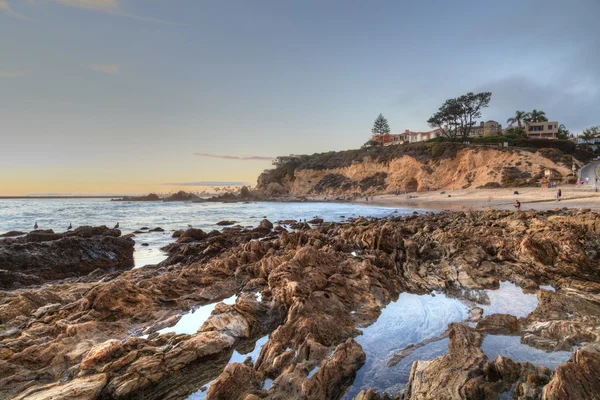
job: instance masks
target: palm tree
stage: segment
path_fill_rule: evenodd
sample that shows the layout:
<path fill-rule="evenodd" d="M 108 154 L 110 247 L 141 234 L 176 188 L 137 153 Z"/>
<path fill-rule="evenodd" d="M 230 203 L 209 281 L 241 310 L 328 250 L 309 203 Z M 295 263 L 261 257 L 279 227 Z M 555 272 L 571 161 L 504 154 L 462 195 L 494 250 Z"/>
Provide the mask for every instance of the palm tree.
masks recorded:
<path fill-rule="evenodd" d="M 547 119 L 544 111 L 539 111 L 535 109 L 530 113 L 529 113 L 525 120 L 525 121 L 530 122 L 545 122 L 549 120 Z"/>
<path fill-rule="evenodd" d="M 522 126 L 522 121 L 526 120 L 528 117 L 529 113 L 528 113 L 524 111 L 515 111 L 515 116 L 508 119 L 507 122 L 511 127 L 515 122 L 520 129 Z"/>

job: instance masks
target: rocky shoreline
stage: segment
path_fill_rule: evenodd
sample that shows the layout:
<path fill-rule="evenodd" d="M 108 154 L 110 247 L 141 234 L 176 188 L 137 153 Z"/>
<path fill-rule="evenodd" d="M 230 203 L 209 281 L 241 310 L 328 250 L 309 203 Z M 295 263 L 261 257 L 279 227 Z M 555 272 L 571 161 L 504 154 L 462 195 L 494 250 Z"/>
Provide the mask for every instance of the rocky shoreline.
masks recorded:
<path fill-rule="evenodd" d="M 61 272 L 77 268 L 68 263 L 56 269 L 50 268 L 61 260 L 61 241 L 76 240 L 82 247 L 101 246 L 106 252 L 106 240 L 120 240 L 126 250 L 132 240 L 109 235 L 52 236 L 52 240 L 6 239 L 0 249 L 25 245 L 30 258 L 42 257 L 46 269 L 20 288 L 6 285 L 0 295 L 0 397 L 23 399 L 110 399 L 114 398 L 183 399 L 204 388 L 206 399 L 342 399 L 368 357 L 358 340 L 362 331 L 378 320 L 382 309 L 399 299 L 400 293 L 437 294 L 479 304 L 486 290 L 498 289 L 501 281 L 509 281 L 537 296 L 537 307 L 523 318 L 507 313 L 486 314 L 473 305 L 469 320 L 451 323 L 443 337 L 449 339 L 448 352 L 432 360 L 415 360 L 407 384 L 396 392 L 387 394 L 365 387 L 356 399 L 498 398 L 533 399 L 594 398 L 600 391 L 600 338 L 600 215 L 587 211 L 516 212 L 493 210 L 478 212 L 449 212 L 382 219 L 358 219 L 343 223 L 298 224 L 293 228 L 264 221 L 255 229 L 228 229 L 206 233 L 196 229 L 178 233 L 178 242 L 168 247 L 169 257 L 158 265 L 136 269 L 80 267 L 78 278 Z M 572 357 L 555 369 L 498 355 L 493 358 L 481 349 L 485 338 L 496 333 L 518 338 L 523 345 L 545 351 L 573 351 Z M 214 302 L 210 318 L 198 321 L 192 334 L 162 331 Z M 0 259 L 0 268 L 19 263 L 12 252 Z M 257 353 L 257 357 L 230 363 L 234 354 Z M 233 296 L 234 304 L 217 303 Z M 268 335 L 260 348 L 255 343 Z M 405 346 L 399 346 L 386 363 Z M 539 287 L 552 284 L 553 291 Z"/>

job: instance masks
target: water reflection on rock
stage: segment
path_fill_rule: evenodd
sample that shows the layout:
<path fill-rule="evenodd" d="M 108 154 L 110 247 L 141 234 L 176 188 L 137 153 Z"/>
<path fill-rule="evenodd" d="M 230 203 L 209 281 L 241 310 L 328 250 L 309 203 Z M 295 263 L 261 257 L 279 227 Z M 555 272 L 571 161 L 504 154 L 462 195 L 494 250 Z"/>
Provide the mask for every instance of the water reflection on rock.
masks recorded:
<path fill-rule="evenodd" d="M 518 318 L 525 317 L 537 307 L 538 303 L 537 297 L 535 292 L 529 293 L 525 293 L 523 289 L 510 282 L 500 282 L 500 288 L 497 290 L 485 290 L 490 303 L 481 305 L 484 311 L 484 316 L 498 313 L 501 314 L 509 314 Z"/>
<path fill-rule="evenodd" d="M 365 364 L 358 372 L 353 384 L 344 398 L 350 399 L 357 395 L 361 389 L 371 387 L 375 390 L 384 391 L 399 383 L 399 379 L 404 379 L 405 384 L 408 377 L 400 378 L 398 371 L 405 367 L 404 363 L 400 363 L 394 368 L 387 368 L 387 362 L 394 351 L 439 335 L 445 331 L 449 323 L 464 320 L 468 315 L 467 306 L 457 299 L 449 298 L 443 294 L 431 295 L 418 295 L 406 293 L 402 293 L 397 301 L 389 304 L 382 312 L 377 321 L 363 330 L 363 334 L 357 337 L 356 341 L 362 346 L 367 356 Z M 432 358 L 439 355 L 437 343 L 432 343 L 431 347 L 426 346 L 413 353 L 412 357 L 423 356 L 433 349 Z M 447 347 L 447 341 L 440 341 L 446 344 L 440 348 Z"/>
<path fill-rule="evenodd" d="M 184 314 L 178 322 L 174 326 L 165 328 L 158 331 L 158 333 L 162 334 L 170 332 L 173 332 L 177 334 L 195 334 L 198 330 L 210 316 L 218 303 L 218 302 L 199 307 L 188 314 Z M 231 296 L 221 302 L 230 305 L 235 304 L 237 296 Z"/>
<path fill-rule="evenodd" d="M 551 369 L 555 369 L 556 367 L 565 363 L 572 355 L 572 351 L 564 351 L 546 352 L 521 343 L 521 336 L 487 335 L 484 339 L 481 348 L 491 361 L 499 355 L 509 358 L 516 362 L 529 362 L 535 365 L 543 365 Z"/>

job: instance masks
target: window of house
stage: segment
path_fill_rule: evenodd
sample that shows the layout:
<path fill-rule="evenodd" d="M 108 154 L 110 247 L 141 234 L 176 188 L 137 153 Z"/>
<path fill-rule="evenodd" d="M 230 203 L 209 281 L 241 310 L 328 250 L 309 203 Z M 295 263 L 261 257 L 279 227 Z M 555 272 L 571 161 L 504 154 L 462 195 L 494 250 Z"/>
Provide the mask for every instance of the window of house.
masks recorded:
<path fill-rule="evenodd" d="M 553 125 L 548 125 L 548 129 L 551 130 L 553 129 Z"/>

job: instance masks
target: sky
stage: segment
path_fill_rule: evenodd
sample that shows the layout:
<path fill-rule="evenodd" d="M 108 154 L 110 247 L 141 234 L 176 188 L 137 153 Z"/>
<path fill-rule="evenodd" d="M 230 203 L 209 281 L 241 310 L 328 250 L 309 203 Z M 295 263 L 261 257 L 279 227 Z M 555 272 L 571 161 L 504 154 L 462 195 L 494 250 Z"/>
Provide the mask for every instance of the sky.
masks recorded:
<path fill-rule="evenodd" d="M 557 120 L 575 133 L 600 122 L 600 1 L 596 0 L 409 0 L 403 1 L 303 0 L 0 0 L 0 195 L 49 194 L 129 194 L 197 189 L 220 184 L 255 183 L 258 175 L 271 166 L 270 159 L 276 155 L 301 154 L 357 148 L 368 140 L 373 122 L 380 112 L 388 119 L 393 132 L 429 129 L 426 121 L 446 99 L 472 91 L 492 91 L 492 101 L 482 117 L 503 123 L 518 110 L 543 109 L 550 120 Z"/>

